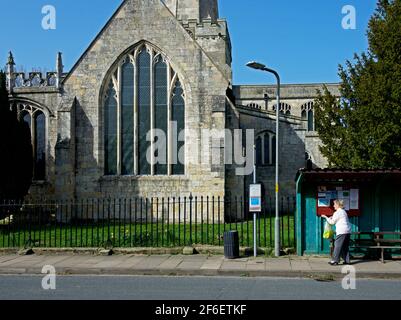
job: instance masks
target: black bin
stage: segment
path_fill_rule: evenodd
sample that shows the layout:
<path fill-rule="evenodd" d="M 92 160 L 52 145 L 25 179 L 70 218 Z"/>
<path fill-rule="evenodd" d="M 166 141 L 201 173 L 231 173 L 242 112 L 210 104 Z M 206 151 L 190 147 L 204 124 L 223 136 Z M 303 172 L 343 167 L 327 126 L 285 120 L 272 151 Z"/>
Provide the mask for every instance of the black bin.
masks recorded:
<path fill-rule="evenodd" d="M 225 258 L 230 259 L 235 259 L 240 257 L 239 250 L 239 236 L 238 231 L 228 231 L 224 233 L 224 252 Z"/>

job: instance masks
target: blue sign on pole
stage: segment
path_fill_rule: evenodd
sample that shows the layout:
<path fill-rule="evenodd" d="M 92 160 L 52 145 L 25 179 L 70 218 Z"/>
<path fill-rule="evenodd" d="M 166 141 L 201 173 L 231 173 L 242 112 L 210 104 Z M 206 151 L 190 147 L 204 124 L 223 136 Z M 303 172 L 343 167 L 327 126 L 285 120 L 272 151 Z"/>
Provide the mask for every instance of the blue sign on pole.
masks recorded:
<path fill-rule="evenodd" d="M 262 210 L 262 198 L 261 185 L 259 184 L 255 185 L 251 185 L 250 188 L 250 212 L 261 212 Z"/>

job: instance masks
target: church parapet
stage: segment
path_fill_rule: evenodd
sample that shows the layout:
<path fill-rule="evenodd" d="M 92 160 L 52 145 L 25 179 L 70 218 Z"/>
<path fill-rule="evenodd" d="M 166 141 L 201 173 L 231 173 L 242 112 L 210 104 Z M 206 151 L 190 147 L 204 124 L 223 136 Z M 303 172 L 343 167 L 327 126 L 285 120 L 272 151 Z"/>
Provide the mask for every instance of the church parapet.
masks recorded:
<path fill-rule="evenodd" d="M 42 72 L 31 72 L 27 74 L 20 72 L 13 73 L 14 83 L 14 88 L 31 87 L 57 87 L 57 72 L 47 72 L 45 77 Z"/>
<path fill-rule="evenodd" d="M 62 58 L 61 53 L 57 53 L 56 69 L 58 70 L 44 73 L 35 71 L 27 73 L 23 72 L 17 72 L 14 67 L 15 65 L 13 56 L 10 51 L 7 66 L 7 88 L 11 94 L 14 89 L 23 88 L 53 88 L 60 89 L 62 80 L 65 75 L 63 72 Z"/>

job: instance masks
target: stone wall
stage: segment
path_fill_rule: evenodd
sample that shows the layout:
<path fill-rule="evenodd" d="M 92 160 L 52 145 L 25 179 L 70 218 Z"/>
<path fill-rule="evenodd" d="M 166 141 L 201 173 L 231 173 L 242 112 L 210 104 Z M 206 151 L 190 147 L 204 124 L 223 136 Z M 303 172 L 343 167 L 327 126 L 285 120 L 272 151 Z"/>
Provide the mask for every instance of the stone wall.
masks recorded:
<path fill-rule="evenodd" d="M 295 176 L 298 169 L 305 166 L 305 146 L 304 139 L 305 131 L 302 127 L 302 123 L 296 120 L 283 118 L 280 120 L 279 155 L 280 168 L 279 172 L 280 182 L 280 191 L 282 196 L 291 196 L 295 195 Z M 274 115 L 266 112 L 260 112 L 244 109 L 246 108 L 238 108 L 240 112 L 240 124 L 242 129 L 255 129 L 255 138 L 261 133 L 267 131 L 276 134 L 276 121 Z M 264 184 L 267 195 L 274 197 L 275 191 L 275 165 L 270 165 L 257 166 L 257 182 Z M 253 176 L 248 176 L 245 180 L 245 188 L 247 193 L 249 183 L 250 185 L 253 181 Z M 236 188 L 233 184 L 232 188 Z"/>
<path fill-rule="evenodd" d="M 307 127 L 309 123 L 301 118 L 302 107 L 309 103 L 313 102 L 317 95 L 317 91 L 323 89 L 323 84 L 301 84 L 299 85 L 282 85 L 281 90 L 281 103 L 288 104 L 291 108 L 291 115 L 281 116 L 280 123 L 280 138 L 279 143 L 280 151 L 279 155 L 280 159 L 280 169 L 279 173 L 280 189 L 281 196 L 295 196 L 295 177 L 298 170 L 306 166 L 306 160 L 305 153 L 308 153 L 312 159 L 314 167 L 323 168 L 327 167 L 327 161 L 320 152 L 319 148 L 321 141 L 315 131 L 308 132 Z M 267 130 L 275 134 L 276 132 L 276 113 L 273 108 L 276 104 L 276 85 L 260 86 L 245 85 L 247 86 L 234 86 L 233 91 L 236 101 L 237 108 L 240 114 L 240 127 L 243 129 L 255 129 L 255 139 L 259 133 Z M 264 165 L 257 168 L 257 180 L 265 185 L 265 188 L 268 195 L 274 197 L 275 191 L 275 165 Z M 336 96 L 340 96 L 338 84 L 326 84 L 330 92 Z M 245 195 L 248 191 L 247 186 L 252 183 L 252 177 L 250 176 L 245 179 Z M 231 189 L 235 189 L 235 184 L 231 184 Z"/>
<path fill-rule="evenodd" d="M 202 130 L 254 129 L 256 135 L 267 130 L 274 134 L 276 129 L 275 122 L 276 86 L 233 86 L 231 100 L 226 97 L 226 90 L 232 86 L 231 54 L 231 42 L 226 21 L 218 18 L 217 0 L 204 1 L 199 6 L 199 0 L 165 0 L 170 10 L 159 0 L 125 0 L 121 6 L 64 79 L 61 90 L 53 87 L 15 88 L 12 97 L 15 101 L 26 101 L 38 106 L 46 114 L 48 146 L 47 161 L 47 181 L 43 183 L 34 183 L 30 193 L 59 199 L 74 198 L 103 197 L 107 198 L 160 197 L 218 196 L 241 197 L 246 196 L 253 177 L 237 175 L 237 165 L 211 164 L 212 152 L 216 151 L 224 159 L 225 145 L 211 145 L 208 150 L 203 149 Z M 110 177 L 104 175 L 104 125 L 102 99 L 107 79 L 116 62 L 136 46 L 144 43 L 165 55 L 182 83 L 185 94 L 186 114 L 186 173 L 182 176 L 146 176 Z M 281 85 L 281 102 L 291 106 L 291 114 L 281 118 L 280 153 L 280 174 L 281 196 L 295 196 L 295 176 L 299 168 L 305 167 L 305 152 L 310 155 L 316 167 L 325 167 L 328 163 L 318 150 L 321 142 L 316 132 L 307 132 L 307 122 L 301 118 L 302 107 L 313 101 L 324 84 L 307 84 L 303 85 Z M 268 195 L 274 196 L 275 169 L 273 164 L 257 167 L 258 180 L 264 183 Z M 338 84 L 325 84 L 335 96 L 340 96 Z M 174 15 L 181 10 L 181 15 L 177 19 Z M 208 158 L 208 162 L 202 162 L 201 158 Z"/>
<path fill-rule="evenodd" d="M 69 102 L 76 96 L 75 113 L 75 145 L 70 147 L 69 152 L 70 156 L 65 158 L 75 162 L 75 197 L 141 197 L 185 195 L 207 195 L 224 196 L 224 165 L 212 168 L 211 164 L 197 165 L 187 165 L 185 176 L 175 177 L 170 176 L 140 177 L 104 177 L 104 160 L 102 106 L 99 98 L 103 93 L 105 80 L 115 62 L 132 47 L 144 41 L 155 46 L 166 55 L 184 86 L 186 105 L 186 128 L 191 136 L 187 136 L 186 157 L 187 162 L 196 162 L 196 153 L 190 149 L 200 144 L 200 129 L 225 129 L 225 92 L 230 82 L 216 66 L 216 62 L 211 60 L 183 27 L 164 6 L 160 1 L 129 0 L 123 5 L 85 53 L 64 81 L 64 103 L 61 108 L 73 110 Z M 69 167 L 71 163 L 59 164 Z"/>
<path fill-rule="evenodd" d="M 178 20 L 185 21 L 192 19 L 199 21 L 206 19 L 217 20 L 219 16 L 218 11 L 218 0 L 164 0 L 164 2 L 171 12 L 176 16 Z"/>

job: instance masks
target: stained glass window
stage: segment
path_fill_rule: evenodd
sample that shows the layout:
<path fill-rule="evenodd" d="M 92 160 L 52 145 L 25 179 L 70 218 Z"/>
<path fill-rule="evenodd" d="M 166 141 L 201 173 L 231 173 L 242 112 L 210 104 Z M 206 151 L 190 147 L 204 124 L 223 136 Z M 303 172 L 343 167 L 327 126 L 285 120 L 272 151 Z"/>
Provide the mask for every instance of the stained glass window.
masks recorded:
<path fill-rule="evenodd" d="M 24 104 L 19 104 L 17 110 L 19 113 L 19 119 L 27 128 L 30 133 L 31 143 L 33 148 L 32 152 L 33 160 L 33 180 L 38 181 L 42 181 L 46 179 L 46 117 L 44 113 L 40 110 L 33 106 Z"/>
<path fill-rule="evenodd" d="M 302 105 L 301 108 L 302 111 L 301 116 L 302 120 L 307 120 L 307 123 L 305 124 L 307 127 L 306 129 L 309 131 L 314 131 L 315 129 L 314 119 L 313 102 L 310 101 Z"/>
<path fill-rule="evenodd" d="M 172 174 L 177 175 L 181 175 L 185 173 L 185 163 L 182 163 L 185 156 L 185 141 L 179 141 L 180 136 L 185 135 L 185 104 L 183 96 L 183 90 L 179 81 L 176 81 L 175 87 L 173 91 L 172 108 L 172 121 L 176 123 L 177 129 L 177 134 L 176 139 L 172 143 L 176 145 L 174 149 L 175 154 L 173 155 L 174 159 L 174 163 L 172 167 Z"/>
<path fill-rule="evenodd" d="M 260 137 L 259 136 L 256 140 L 256 164 L 257 166 L 261 166 L 263 164 L 262 147 L 262 138 Z"/>
<path fill-rule="evenodd" d="M 112 83 L 111 82 L 107 91 L 107 97 L 105 103 L 105 107 L 104 109 L 105 115 L 105 175 L 117 175 L 117 107 L 116 92 Z"/>
<path fill-rule="evenodd" d="M 314 114 L 313 110 L 309 110 L 308 113 L 308 131 L 314 131 Z"/>
<path fill-rule="evenodd" d="M 31 115 L 27 112 L 23 112 L 22 114 L 22 118 L 25 123 L 29 126 L 29 127 L 31 131 Z"/>
<path fill-rule="evenodd" d="M 44 114 L 41 112 L 36 112 L 35 117 L 35 153 L 34 180 L 45 180 L 46 150 L 46 136 L 45 129 L 46 127 Z"/>
<path fill-rule="evenodd" d="M 167 155 L 168 147 L 167 149 L 168 115 L 168 103 L 167 80 L 167 65 L 159 57 L 159 61 L 155 65 L 154 79 L 155 121 L 155 128 L 160 130 L 159 134 L 164 135 L 164 143 L 158 143 L 158 148 L 155 152 L 155 156 L 157 157 L 158 163 L 155 164 L 155 175 L 165 175 L 168 173 L 167 166 Z M 157 138 L 161 139 L 162 137 Z"/>
<path fill-rule="evenodd" d="M 124 57 L 125 61 L 114 68 L 104 96 L 104 136 L 105 158 L 105 175 L 151 175 L 184 174 L 185 141 L 181 141 L 185 135 L 185 112 L 184 91 L 179 80 L 174 81 L 173 88 L 170 88 L 170 82 L 176 76 L 168 61 L 159 53 L 145 46 L 140 46 L 131 53 Z M 171 127 L 169 121 L 175 122 L 178 130 L 178 135 L 171 142 Z M 178 160 L 169 163 L 168 150 L 175 150 L 172 157 Z M 154 140 L 150 141 L 151 129 L 155 133 Z"/>
<path fill-rule="evenodd" d="M 272 162 L 275 166 L 276 162 L 276 138 L 277 137 L 273 136 L 272 141 Z"/>
<path fill-rule="evenodd" d="M 121 131 L 122 161 L 121 175 L 134 175 L 134 108 L 133 110 L 134 102 L 134 65 L 127 61 L 121 68 L 121 116 Z"/>
<path fill-rule="evenodd" d="M 270 136 L 269 134 L 265 134 L 264 137 L 264 164 L 267 165 L 271 164 L 270 159 Z"/>
<path fill-rule="evenodd" d="M 150 147 L 150 142 L 147 141 L 147 135 L 151 128 L 150 117 L 151 90 L 150 77 L 150 56 L 146 49 L 143 49 L 138 58 L 138 102 L 139 132 L 139 149 L 138 153 L 139 163 L 139 175 L 151 175 L 151 167 L 147 157 L 147 153 Z"/>

